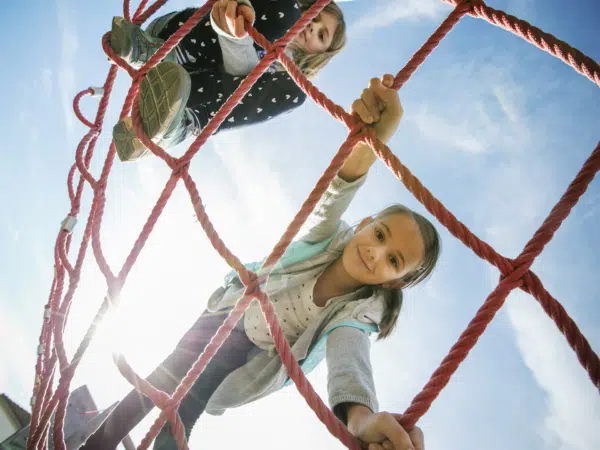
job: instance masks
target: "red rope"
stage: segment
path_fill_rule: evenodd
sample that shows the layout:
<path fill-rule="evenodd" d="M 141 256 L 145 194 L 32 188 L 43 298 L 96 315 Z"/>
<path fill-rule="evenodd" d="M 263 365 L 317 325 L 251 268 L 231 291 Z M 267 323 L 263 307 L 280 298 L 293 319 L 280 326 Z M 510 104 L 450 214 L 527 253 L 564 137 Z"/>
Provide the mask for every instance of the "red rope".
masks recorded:
<path fill-rule="evenodd" d="M 250 26 L 249 35 L 268 52 L 221 107 L 182 157 L 174 158 L 146 137 L 141 126 L 137 97 L 140 81 L 147 72 L 167 55 L 210 9 L 215 0 L 209 0 L 179 29 L 143 67 L 135 71 L 114 54 L 109 44 L 109 33 L 102 38 L 102 47 L 115 64 L 110 68 L 95 120 L 91 122 L 83 116 L 78 104 L 83 97 L 95 93 L 92 88 L 80 92 L 74 99 L 74 113 L 89 129 L 76 149 L 75 162 L 68 173 L 68 193 L 71 204 L 68 219 L 76 218 L 80 211 L 82 193 L 87 183 L 93 191 L 93 200 L 75 262 L 69 263 L 71 236 L 69 227 L 63 227 L 57 237 L 55 248 L 55 272 L 43 322 L 36 368 L 32 416 L 27 449 L 45 449 L 51 416 L 55 415 L 53 434 L 55 449 L 65 449 L 63 429 L 71 380 L 106 312 L 116 303 L 130 271 L 138 258 L 180 179 L 187 189 L 199 223 L 215 249 L 239 275 L 246 288 L 245 293 L 171 396 L 155 388 L 136 374 L 122 356 L 115 361 L 123 376 L 135 387 L 153 400 L 162 411 L 139 446 L 146 450 L 167 421 L 172 425 L 179 450 L 187 448 L 184 427 L 177 413 L 179 404 L 241 318 L 252 299 L 258 299 L 282 361 L 301 394 L 327 428 L 348 448 L 359 449 L 360 445 L 314 391 L 292 354 L 271 304 L 259 286 L 285 251 L 356 144 L 365 141 L 433 216 L 476 254 L 499 269 L 502 279 L 479 310 L 422 391 L 415 398 L 403 415 L 395 415 L 406 428 L 412 428 L 428 409 L 494 317 L 509 293 L 517 287 L 534 296 L 564 335 L 595 385 L 600 388 L 600 360 L 564 308 L 544 287 L 530 267 L 579 199 L 600 168 L 600 143 L 593 152 L 558 203 L 518 257 L 513 260 L 499 254 L 488 244 L 476 236 L 438 201 L 385 145 L 375 138 L 373 130 L 358 121 L 316 88 L 283 52 L 286 46 L 331 0 L 318 0 L 282 38 L 272 43 Z M 304 92 L 349 129 L 349 135 L 265 261 L 260 277 L 246 269 L 239 259 L 227 248 L 207 215 L 195 183 L 188 169 L 194 156 L 274 60 L 279 60 Z M 153 153 L 164 160 L 173 171 L 122 267 L 115 276 L 103 253 L 100 235 L 106 199 L 106 188 L 115 155 L 114 143 L 110 145 L 100 176 L 95 178 L 89 168 L 104 119 L 118 67 L 124 69 L 133 80 L 120 115 L 121 120 L 131 112 L 136 133 Z M 395 77 L 394 88 L 400 89 L 447 34 L 465 14 L 485 19 L 518 35 L 564 61 L 600 86 L 600 70 L 597 63 L 569 45 L 519 19 L 489 7 L 481 1 L 444 0 L 456 7 Z M 96 262 L 107 282 L 108 293 L 72 359 L 68 360 L 63 343 L 63 333 L 90 241 Z M 157 0 L 147 8 L 148 0 L 142 0 L 132 17 L 135 24 L 142 24 L 168 0 Z M 60 370 L 57 389 L 51 390 L 57 364 Z M 124 18 L 130 19 L 130 0 L 124 0 Z M 74 181 L 77 172 L 80 176 L 76 188 Z"/>
<path fill-rule="evenodd" d="M 481 1 L 474 5 L 470 15 L 484 19 L 494 25 L 498 26 L 519 36 L 541 49 L 558 58 L 570 66 L 580 74 L 585 76 L 600 87 L 600 65 L 595 61 L 565 42 L 558 39 L 554 36 L 545 32 L 523 20 L 508 14 L 503 11 L 492 8 Z M 460 2 L 454 0 L 441 0 L 454 5 Z"/>

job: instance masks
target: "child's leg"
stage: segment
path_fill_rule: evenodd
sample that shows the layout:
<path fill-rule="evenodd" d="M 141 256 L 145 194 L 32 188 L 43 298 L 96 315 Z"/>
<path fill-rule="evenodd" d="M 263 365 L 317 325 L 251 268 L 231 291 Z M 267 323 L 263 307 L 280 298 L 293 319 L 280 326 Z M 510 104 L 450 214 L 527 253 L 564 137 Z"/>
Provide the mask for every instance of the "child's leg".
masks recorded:
<path fill-rule="evenodd" d="M 227 358 L 214 358 L 206 368 L 187 395 L 182 401 L 178 412 L 186 431 L 186 437 L 189 439 L 193 428 L 199 418 L 204 411 L 209 399 L 228 374 L 244 364 L 246 362 L 249 350 L 235 353 L 228 353 Z M 171 431 L 170 425 L 166 424 L 156 438 L 153 449 L 156 450 L 177 450 L 176 442 Z M 240 332 L 244 335 L 242 340 L 247 340 L 243 326 Z"/>
<path fill-rule="evenodd" d="M 246 363 L 248 354 L 254 346 L 245 333 L 241 320 L 220 349 L 213 358 L 196 384 L 180 406 L 180 413 L 188 434 L 202 412 L 208 400 L 223 379 L 232 371 Z M 154 386 L 170 394 L 174 392 L 177 386 L 210 341 L 227 316 L 223 314 L 219 315 L 209 314 L 205 312 L 186 333 L 173 352 L 147 379 Z M 125 437 L 148 413 L 154 406 L 152 401 L 133 389 L 117 406 L 100 427 L 89 438 L 79 450 L 114 450 Z M 160 441 L 169 441 L 169 433 L 163 432 Z"/>
<path fill-rule="evenodd" d="M 149 35 L 160 39 L 165 40 L 171 35 L 163 34 L 163 30 L 165 30 L 171 20 L 180 13 L 176 11 L 154 19 L 148 25 L 144 31 Z"/>
<path fill-rule="evenodd" d="M 183 141 L 193 132 L 194 124 L 187 119 L 186 106 L 191 87 L 191 83 L 189 75 L 183 67 L 173 62 L 164 62 L 151 69 L 142 81 L 140 88 L 140 113 L 144 132 L 154 142 L 165 148 L 169 148 Z M 133 128 L 132 119 L 128 116 L 126 119 L 119 121 L 113 130 L 114 142 L 118 156 L 123 161 L 132 161 L 145 155 L 148 151 L 144 144 L 138 139 Z"/>

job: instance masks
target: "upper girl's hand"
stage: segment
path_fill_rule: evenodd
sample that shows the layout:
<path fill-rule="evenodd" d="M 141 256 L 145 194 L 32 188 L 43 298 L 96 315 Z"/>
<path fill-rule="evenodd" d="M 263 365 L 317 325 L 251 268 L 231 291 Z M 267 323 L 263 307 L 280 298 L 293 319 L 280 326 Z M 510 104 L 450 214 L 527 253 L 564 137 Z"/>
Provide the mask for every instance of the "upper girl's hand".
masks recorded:
<path fill-rule="evenodd" d="M 246 5 L 238 5 L 235 0 L 218 0 L 213 6 L 211 14 L 214 21 L 222 30 L 229 34 L 238 38 L 243 38 L 247 36 L 247 32 L 245 29 L 245 22 L 253 23 L 255 18 L 254 12 L 252 8 Z"/>
<path fill-rule="evenodd" d="M 359 117 L 364 123 L 372 125 L 378 138 L 383 142 L 387 142 L 395 132 L 400 122 L 403 112 L 397 91 L 391 88 L 393 84 L 394 79 L 393 75 L 387 74 L 380 79 L 376 78 L 371 79 L 369 83 L 369 87 L 363 90 L 361 97 L 353 102 L 351 112 Z"/>

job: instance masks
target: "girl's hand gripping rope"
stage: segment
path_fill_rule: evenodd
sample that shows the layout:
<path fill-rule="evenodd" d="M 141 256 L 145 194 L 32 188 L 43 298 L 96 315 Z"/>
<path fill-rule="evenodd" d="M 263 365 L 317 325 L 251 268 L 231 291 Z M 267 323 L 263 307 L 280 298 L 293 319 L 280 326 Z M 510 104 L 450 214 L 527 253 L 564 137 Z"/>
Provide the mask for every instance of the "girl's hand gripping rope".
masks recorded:
<path fill-rule="evenodd" d="M 365 444 L 365 450 L 424 450 L 424 435 L 420 428 L 416 427 L 407 432 L 397 421 L 392 414 L 386 412 L 374 413 L 366 406 L 359 404 L 354 404 L 348 408 L 348 428 L 351 433 Z"/>
<path fill-rule="evenodd" d="M 372 125 L 378 138 L 385 143 L 388 141 L 395 132 L 400 122 L 403 112 L 397 91 L 391 88 L 393 84 L 394 79 L 393 75 L 387 74 L 380 78 L 372 78 L 369 83 L 369 87 L 364 89 L 360 97 L 354 101 L 351 108 L 351 112 L 360 118 L 364 123 Z"/>
<path fill-rule="evenodd" d="M 211 14 L 214 21 L 223 31 L 239 39 L 246 37 L 248 34 L 245 28 L 245 22 L 254 23 L 255 15 L 253 9 L 246 5 L 240 5 L 234 0 L 220 0 L 214 4 Z"/>
<path fill-rule="evenodd" d="M 399 125 L 403 112 L 397 91 L 391 88 L 394 80 L 393 75 L 387 74 L 380 79 L 374 78 L 370 80 L 368 88 L 364 89 L 360 97 L 352 103 L 351 112 L 366 124 L 373 127 L 376 135 L 383 143 L 387 142 L 395 132 Z M 356 180 L 366 173 L 377 158 L 372 149 L 367 144 L 359 143 L 354 148 L 338 173 L 341 178 L 349 182 Z"/>

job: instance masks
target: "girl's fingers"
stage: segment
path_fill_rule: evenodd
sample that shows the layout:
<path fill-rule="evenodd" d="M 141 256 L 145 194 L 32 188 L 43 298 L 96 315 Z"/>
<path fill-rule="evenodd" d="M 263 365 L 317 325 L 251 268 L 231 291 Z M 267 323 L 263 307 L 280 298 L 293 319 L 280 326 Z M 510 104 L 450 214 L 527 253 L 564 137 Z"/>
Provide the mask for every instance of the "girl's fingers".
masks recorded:
<path fill-rule="evenodd" d="M 384 111 L 386 115 L 402 114 L 402 108 L 399 101 L 397 92 L 392 88 L 394 81 L 393 75 L 387 74 L 380 78 L 372 78 L 369 83 L 369 87 L 363 90 L 361 97 L 352 104 L 352 112 L 358 116 L 364 123 L 369 124 L 378 123 L 382 118 Z"/>
<path fill-rule="evenodd" d="M 382 83 L 385 87 L 390 88 L 393 86 L 394 80 L 394 76 L 390 74 L 385 74 L 382 78 Z"/>
<path fill-rule="evenodd" d="M 217 19 L 217 24 L 220 28 L 226 32 L 228 32 L 226 20 L 225 15 L 226 7 L 226 3 L 222 1 L 221 1 L 216 5 L 217 11 L 216 9 L 217 14 L 216 21 Z"/>
<path fill-rule="evenodd" d="M 235 35 L 235 25 L 236 15 L 237 3 L 233 0 L 231 0 L 227 3 L 225 15 L 230 34 Z"/>
<path fill-rule="evenodd" d="M 385 82 L 390 83 L 390 79 L 385 76 L 380 79 L 378 78 L 374 78 L 370 79 L 369 84 L 369 90 L 371 90 L 378 103 L 378 108 L 381 113 L 384 110 L 390 95 L 395 93 L 389 89 L 390 88 L 383 83 Z M 392 76 L 391 83 L 393 83 L 393 78 Z"/>
<path fill-rule="evenodd" d="M 392 415 L 386 414 L 381 416 L 380 421 L 380 432 L 386 437 L 385 441 L 390 441 L 394 450 L 405 450 L 414 449 L 409 434 L 398 423 Z"/>
<path fill-rule="evenodd" d="M 422 431 L 419 427 L 414 427 L 409 433 L 409 435 L 415 448 L 415 450 L 423 450 L 425 449 L 424 440 L 424 435 Z"/>
<path fill-rule="evenodd" d="M 351 108 L 352 112 L 356 114 L 364 123 L 370 124 L 373 122 L 373 118 L 372 114 L 364 103 L 361 99 L 356 99 L 353 103 Z"/>
<path fill-rule="evenodd" d="M 385 75 L 382 79 L 373 78 L 370 82 L 369 87 L 381 103 L 383 103 L 385 109 L 391 114 L 402 114 L 403 110 L 399 100 L 398 93 L 390 87 L 393 85 L 393 76 L 389 75 Z"/>
<path fill-rule="evenodd" d="M 390 440 L 386 440 L 382 443 L 382 447 L 386 450 L 394 450 L 394 447 L 391 441 Z"/>
<path fill-rule="evenodd" d="M 384 447 L 377 443 L 372 443 L 368 445 L 368 450 L 384 450 Z"/>
<path fill-rule="evenodd" d="M 252 23 L 250 24 L 254 23 L 255 17 L 254 11 L 252 8 L 245 5 L 239 5 L 238 8 L 238 14 L 241 14 L 247 22 Z"/>
<path fill-rule="evenodd" d="M 243 38 L 246 34 L 245 27 L 245 21 L 243 16 L 240 15 L 236 17 L 235 22 L 235 36 L 239 38 Z"/>
<path fill-rule="evenodd" d="M 380 111 L 378 105 L 378 101 L 374 93 L 371 89 L 364 89 L 361 95 L 361 99 L 366 106 L 368 110 L 369 110 L 374 122 L 378 122 L 380 118 Z"/>
<path fill-rule="evenodd" d="M 222 28 L 220 21 L 219 13 L 220 9 L 220 2 L 218 2 L 214 4 L 211 12 L 212 16 L 213 19 L 218 26 Z"/>

